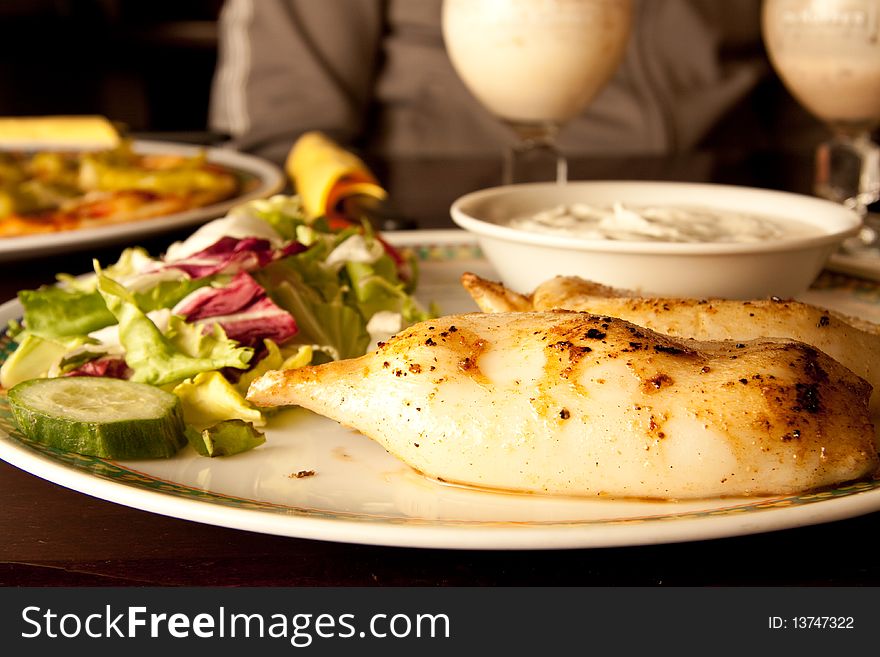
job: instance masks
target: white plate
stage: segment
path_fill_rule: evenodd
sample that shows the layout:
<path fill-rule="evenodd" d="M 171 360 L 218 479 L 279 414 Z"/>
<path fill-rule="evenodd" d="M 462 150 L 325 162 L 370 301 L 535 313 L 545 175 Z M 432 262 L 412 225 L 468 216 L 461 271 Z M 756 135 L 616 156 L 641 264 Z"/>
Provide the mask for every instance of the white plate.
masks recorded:
<path fill-rule="evenodd" d="M 837 520 L 880 510 L 880 482 L 864 482 L 812 494 L 767 498 L 655 502 L 561 498 L 493 493 L 443 485 L 419 476 L 367 438 L 299 408 L 283 412 L 271 422 L 265 446 L 230 458 L 207 459 L 186 450 L 170 460 L 116 462 L 51 450 L 26 441 L 12 427 L 5 401 L 0 400 L 0 459 L 50 481 L 87 494 L 140 509 L 184 519 L 276 535 L 380 545 L 473 549 L 546 549 L 666 543 L 748 534 Z M 476 309 L 457 283 L 465 269 L 486 276 L 495 275 L 472 244 L 457 230 L 388 235 L 393 242 L 413 247 L 422 259 L 420 298 L 437 302 L 446 314 Z M 864 288 L 846 288 L 848 279 L 826 275 L 808 296 L 845 309 L 864 306 L 880 319 L 880 292 L 874 287 L 870 306 Z M 15 301 L 0 307 L 0 322 L 19 316 L 21 308 Z M 314 471 L 314 476 L 295 477 L 301 471 Z"/>
<path fill-rule="evenodd" d="M 17 237 L 0 238 L 0 262 L 18 260 L 86 247 L 91 248 L 101 245 L 129 241 L 135 238 L 173 230 L 202 223 L 225 214 L 231 207 L 250 200 L 267 197 L 280 191 L 285 185 L 284 174 L 277 166 L 260 158 L 230 150 L 219 148 L 208 148 L 169 142 L 137 140 L 133 142 L 135 150 L 140 153 L 195 155 L 204 150 L 209 161 L 230 168 L 237 173 L 244 187 L 239 195 L 221 202 L 179 213 L 137 221 L 92 228 Z"/>

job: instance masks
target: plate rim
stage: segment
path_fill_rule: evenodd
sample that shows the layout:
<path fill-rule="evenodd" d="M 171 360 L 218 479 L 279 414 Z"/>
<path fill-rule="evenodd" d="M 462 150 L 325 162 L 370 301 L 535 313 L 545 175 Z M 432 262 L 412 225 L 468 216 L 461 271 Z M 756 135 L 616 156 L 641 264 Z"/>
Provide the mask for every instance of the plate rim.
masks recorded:
<path fill-rule="evenodd" d="M 377 518 L 355 513 L 346 514 L 281 506 L 275 511 L 242 507 L 189 497 L 170 491 L 148 489 L 140 485 L 99 476 L 87 468 L 74 466 L 22 442 L 0 427 L 0 460 L 41 479 L 105 501 L 169 517 L 240 530 L 294 538 L 391 547 L 476 550 L 534 550 L 637 546 L 687 542 L 750 535 L 842 520 L 880 510 L 880 482 L 834 498 L 834 492 L 846 489 L 846 483 L 828 492 L 798 495 L 757 498 L 751 502 L 742 497 L 744 513 L 736 513 L 737 505 L 718 507 L 718 516 L 706 511 L 653 516 L 646 519 L 590 520 L 561 520 L 538 524 L 525 521 L 452 520 Z M 464 231 L 453 229 L 385 234 L 389 241 L 403 247 L 473 247 L 475 240 Z M 0 324 L 21 314 L 21 306 L 16 298 L 0 305 Z M 161 484 L 160 479 L 118 462 L 98 459 Z M 175 486 L 197 490 L 187 484 L 172 482 Z M 791 501 L 813 496 L 817 499 L 803 502 Z"/>
<path fill-rule="evenodd" d="M 233 198 L 199 208 L 164 216 L 110 225 L 16 237 L 0 238 L 0 262 L 16 261 L 36 255 L 47 255 L 69 248 L 83 246 L 97 246 L 120 242 L 129 238 L 150 236 L 197 224 L 221 216 L 234 206 L 253 200 L 268 197 L 281 191 L 287 183 L 284 172 L 273 163 L 257 156 L 221 147 L 205 146 L 158 140 L 133 140 L 134 149 L 144 153 L 163 153 L 189 155 L 204 152 L 210 161 L 218 163 L 257 178 L 259 182 L 257 187 Z"/>
<path fill-rule="evenodd" d="M 839 498 L 830 498 L 804 504 L 773 506 L 785 502 L 785 498 L 769 498 L 766 508 L 754 508 L 743 514 L 704 515 L 690 514 L 674 518 L 658 516 L 647 521 L 557 521 L 538 525 L 525 522 L 452 521 L 432 522 L 429 518 L 415 521 L 348 517 L 313 517 L 298 514 L 294 506 L 281 513 L 241 508 L 184 497 L 168 492 L 148 490 L 129 484 L 101 478 L 89 472 L 34 453 L 0 430 L 0 458 L 15 467 L 54 484 L 109 502 L 177 519 L 278 536 L 378 546 L 435 549 L 494 550 L 580 549 L 602 547 L 620 547 L 689 542 L 756 534 L 836 521 L 880 510 L 880 487 Z"/>

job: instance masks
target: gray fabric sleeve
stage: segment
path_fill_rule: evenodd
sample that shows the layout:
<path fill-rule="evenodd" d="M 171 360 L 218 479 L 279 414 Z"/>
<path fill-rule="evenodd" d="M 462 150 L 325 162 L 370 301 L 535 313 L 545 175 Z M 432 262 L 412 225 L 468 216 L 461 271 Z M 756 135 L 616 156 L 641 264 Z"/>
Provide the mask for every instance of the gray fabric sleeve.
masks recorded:
<path fill-rule="evenodd" d="M 345 142 L 361 130 L 371 96 L 383 26 L 381 3 L 368 0 L 227 0 L 220 17 L 220 46 L 217 69 L 213 83 L 210 128 L 232 135 L 231 146 L 281 161 L 298 135 L 307 130 L 320 129 Z"/>

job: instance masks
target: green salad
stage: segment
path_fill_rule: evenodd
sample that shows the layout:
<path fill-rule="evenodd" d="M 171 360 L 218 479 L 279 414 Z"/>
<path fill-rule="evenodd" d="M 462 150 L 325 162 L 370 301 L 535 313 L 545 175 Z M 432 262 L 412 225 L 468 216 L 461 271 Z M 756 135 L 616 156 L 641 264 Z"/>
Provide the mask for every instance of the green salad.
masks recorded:
<path fill-rule="evenodd" d="M 18 293 L 24 312 L 21 322 L 11 322 L 7 330 L 17 347 L 0 368 L 0 386 L 7 390 L 31 380 L 79 377 L 77 397 L 84 400 L 95 377 L 151 385 L 179 398 L 186 442 L 207 457 L 237 453 L 262 444 L 266 413 L 244 399 L 249 384 L 265 371 L 298 367 L 362 355 L 373 344 L 411 324 L 433 316 L 412 297 L 417 278 L 415 262 L 404 258 L 366 225 L 305 219 L 298 197 L 281 195 L 236 206 L 227 216 L 204 225 L 183 241 L 172 244 L 162 256 L 154 257 L 141 248 L 126 249 L 115 264 L 94 263 L 94 273 L 78 277 L 59 274 L 57 284 Z M 94 428 L 87 423 L 76 430 L 87 433 Z M 128 454 L 101 454 L 128 459 Z"/>

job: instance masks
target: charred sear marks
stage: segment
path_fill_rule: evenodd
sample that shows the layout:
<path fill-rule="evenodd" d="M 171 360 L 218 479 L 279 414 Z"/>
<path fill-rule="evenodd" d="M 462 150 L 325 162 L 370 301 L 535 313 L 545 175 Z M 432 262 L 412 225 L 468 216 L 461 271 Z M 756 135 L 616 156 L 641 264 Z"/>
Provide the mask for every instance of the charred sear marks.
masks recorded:
<path fill-rule="evenodd" d="M 663 353 L 671 355 L 680 355 L 688 353 L 686 350 L 672 345 L 657 344 L 653 346 L 653 350 L 658 353 Z"/>
<path fill-rule="evenodd" d="M 485 379 L 479 367 L 479 357 L 489 348 L 489 341 L 468 330 L 461 330 L 454 325 L 437 330 L 437 334 L 433 338 L 435 343 L 448 349 L 455 355 L 458 369 L 472 377 L 481 380 Z"/>
<path fill-rule="evenodd" d="M 404 332 L 395 336 L 380 346 L 381 355 L 390 359 L 382 362 L 382 368 L 390 368 L 391 357 L 397 357 L 399 366 L 391 370 L 396 378 L 436 371 L 439 354 L 444 353 L 453 358 L 458 370 L 474 378 L 482 381 L 486 380 L 479 367 L 479 356 L 488 349 L 490 342 L 472 331 L 459 328 L 455 324 L 443 325 L 441 319 L 426 325 L 420 332 Z M 428 362 L 423 362 L 426 351 L 428 355 Z"/>
<path fill-rule="evenodd" d="M 796 382 L 795 387 L 796 404 L 793 410 L 797 412 L 804 411 L 812 414 L 816 414 L 822 411 L 822 405 L 820 387 L 828 382 L 828 375 L 819 362 L 819 355 L 816 349 L 802 344 L 800 351 L 800 357 L 793 365 L 799 368 L 804 380 Z"/>
<path fill-rule="evenodd" d="M 812 414 L 819 413 L 821 409 L 821 404 L 818 384 L 812 384 L 798 383 L 795 385 L 797 405 L 793 410 L 798 411 L 802 410 Z"/>
<path fill-rule="evenodd" d="M 474 356 L 468 355 L 458 361 L 458 367 L 462 372 L 469 373 L 473 373 L 478 371 L 478 367 L 477 360 Z"/>
<path fill-rule="evenodd" d="M 663 428 L 663 420 L 666 418 L 659 418 L 652 414 L 649 419 L 648 428 L 649 435 L 658 439 L 662 439 L 666 438 L 666 434 Z"/>
<path fill-rule="evenodd" d="M 549 345 L 549 349 L 565 354 L 573 361 L 577 361 L 585 355 L 593 351 L 591 347 L 583 345 L 576 345 L 567 340 L 560 340 Z"/>
<path fill-rule="evenodd" d="M 811 347 L 804 346 L 802 359 L 803 363 L 803 368 L 804 374 L 816 383 L 823 383 L 828 381 L 828 376 L 819 363 L 819 356 L 817 350 Z"/>
<path fill-rule="evenodd" d="M 620 358 L 625 354 L 632 354 L 626 363 L 639 378 L 645 392 L 654 392 L 674 385 L 675 376 L 671 372 L 679 367 L 690 368 L 705 360 L 701 353 L 681 341 L 638 326 L 624 320 L 599 315 L 581 315 L 570 322 L 566 322 L 553 329 L 551 338 L 548 342 L 548 363 L 558 363 L 558 375 L 565 379 L 569 378 L 581 362 L 597 364 L 603 360 Z"/>
<path fill-rule="evenodd" d="M 592 353 L 593 349 L 591 347 L 583 345 L 576 345 L 567 340 L 561 340 L 548 345 L 548 349 L 552 352 L 557 352 L 559 361 L 566 361 L 559 373 L 561 377 L 567 378 L 571 375 L 578 363 L 588 354 Z"/>
<path fill-rule="evenodd" d="M 649 393 L 656 392 L 662 388 L 672 386 L 674 382 L 673 378 L 669 375 L 665 373 L 658 373 L 655 375 L 650 377 L 643 381 L 642 388 L 644 392 Z"/>

